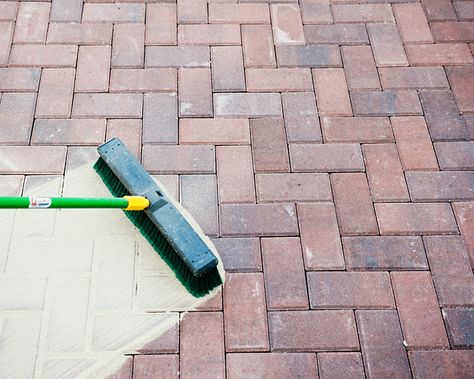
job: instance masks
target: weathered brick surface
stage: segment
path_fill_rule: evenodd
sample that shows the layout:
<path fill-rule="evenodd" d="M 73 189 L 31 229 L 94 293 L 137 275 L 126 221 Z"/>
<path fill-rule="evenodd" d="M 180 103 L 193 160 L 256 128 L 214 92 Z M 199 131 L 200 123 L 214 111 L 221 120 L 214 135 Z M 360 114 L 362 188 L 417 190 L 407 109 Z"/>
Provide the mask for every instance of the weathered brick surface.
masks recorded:
<path fill-rule="evenodd" d="M 32 93 L 3 93 L 0 104 L 0 141 L 3 143 L 15 143 L 25 145 L 29 143 L 29 142 L 35 109 L 35 105 L 37 98 L 36 94 Z"/>
<path fill-rule="evenodd" d="M 380 82 L 372 51 L 370 46 L 343 46 L 341 49 L 348 88 L 351 90 L 364 89 L 380 89 Z"/>
<path fill-rule="evenodd" d="M 95 22 L 134 23 L 139 23 L 144 21 L 145 15 L 145 4 L 134 3 L 112 4 L 96 3 L 98 4 L 86 3 L 84 5 L 82 18 L 84 22 Z"/>
<path fill-rule="evenodd" d="M 51 119 L 36 119 L 34 125 L 31 142 L 34 144 L 43 144 L 47 145 L 52 144 L 91 145 L 96 145 L 104 142 L 106 124 L 105 119 L 65 119 L 61 120 Z"/>
<path fill-rule="evenodd" d="M 212 105 L 211 74 L 210 70 L 205 68 L 181 68 L 178 73 L 179 91 L 179 115 L 184 117 L 203 116 L 212 116 Z"/>
<path fill-rule="evenodd" d="M 244 57 L 244 63 L 245 67 L 274 67 L 276 64 L 275 52 L 273 44 L 273 37 L 272 30 L 270 25 L 242 25 L 241 29 L 242 37 L 242 46 Z"/>
<path fill-rule="evenodd" d="M 156 69 L 112 69 L 110 76 L 110 92 L 169 92 L 176 91 L 177 87 L 177 73 L 176 69 L 170 68 L 160 68 Z"/>
<path fill-rule="evenodd" d="M 306 43 L 309 44 L 335 44 L 350 45 L 367 44 L 369 41 L 367 31 L 365 25 L 361 24 L 333 24 L 329 25 L 305 25 L 304 28 Z"/>
<path fill-rule="evenodd" d="M 112 38 L 112 24 L 104 23 L 91 23 L 87 24 L 71 23 L 66 23 L 63 22 L 59 23 L 51 23 L 49 26 L 47 44 L 66 44 L 89 45 L 104 45 L 111 44 Z"/>
<path fill-rule="evenodd" d="M 73 117 L 82 118 L 95 118 L 99 117 L 122 118 L 140 118 L 142 115 L 143 94 L 112 94 L 102 93 L 100 94 L 76 94 L 74 97 L 73 108 L 72 113 Z"/>
<path fill-rule="evenodd" d="M 469 377 L 474 369 L 474 351 L 470 350 L 459 350 L 457 351 L 418 351 L 410 352 L 409 356 L 413 372 L 414 378 L 419 379 L 427 377 L 438 378 L 453 377 L 460 378 Z"/>
<path fill-rule="evenodd" d="M 185 315 L 180 324 L 180 357 L 179 368 L 180 376 L 186 378 L 204 378 L 208 377 L 225 378 L 224 332 L 223 329 L 223 316 L 221 312 L 199 312 L 201 313 L 190 312 Z"/>
<path fill-rule="evenodd" d="M 329 69 L 319 69 L 313 70 L 313 76 L 318 106 L 320 114 L 325 116 L 329 115 L 336 116 L 352 116 L 352 110 L 348 92 L 347 85 L 343 69 L 335 68 L 331 68 Z"/>
<path fill-rule="evenodd" d="M 316 204 L 302 203 L 297 206 L 300 234 L 305 266 L 307 270 L 344 269 L 344 261 L 334 205 L 320 203 Z"/>
<path fill-rule="evenodd" d="M 468 202 L 460 203 L 453 203 L 453 207 L 459 227 L 462 236 L 466 245 L 470 258 L 471 262 L 471 266 L 474 267 L 474 204 Z"/>
<path fill-rule="evenodd" d="M 458 67 L 447 67 L 447 73 L 456 101 L 460 113 L 470 113 L 474 112 L 474 66 Z"/>
<path fill-rule="evenodd" d="M 421 115 L 422 111 L 417 92 L 412 90 L 388 90 L 384 91 L 363 91 L 351 92 L 352 107 L 355 115 L 358 116 L 387 116 L 410 115 Z"/>
<path fill-rule="evenodd" d="M 277 174 L 256 174 L 255 178 L 256 184 L 258 202 L 279 202 L 302 201 L 331 201 L 332 197 L 328 175 L 323 173 L 293 173 L 287 174 L 283 173 Z"/>
<path fill-rule="evenodd" d="M 255 203 L 255 188 L 251 150 L 249 146 L 218 146 L 216 151 L 217 157 L 217 164 L 219 203 Z"/>
<path fill-rule="evenodd" d="M 446 171 L 442 172 L 407 172 L 406 175 L 407 184 L 413 201 L 451 201 L 456 200 L 461 201 L 474 199 L 474 194 L 472 190 L 474 187 L 474 172 L 470 171 Z"/>
<path fill-rule="evenodd" d="M 394 272 L 391 276 L 401 324 L 407 348 L 417 350 L 423 349 L 446 348 L 449 346 L 447 337 L 437 300 L 435 290 L 429 273 L 422 273 Z"/>
<path fill-rule="evenodd" d="M 178 108 L 177 93 L 147 93 L 144 95 L 143 112 L 143 143 L 162 143 L 166 144 L 177 143 L 178 139 Z"/>
<path fill-rule="evenodd" d="M 290 167 L 286 137 L 282 119 L 261 119 L 259 120 L 251 120 L 250 124 L 251 132 L 251 136 L 252 150 L 255 172 L 288 172 Z"/>
<path fill-rule="evenodd" d="M 408 362 L 407 355 L 403 343 L 403 337 L 399 322 L 398 316 L 396 311 L 389 310 L 379 311 L 367 311 L 356 311 L 356 316 L 361 344 L 361 349 L 364 360 L 367 377 L 390 377 L 394 376 L 402 378 L 411 378 L 410 368 Z"/>
<path fill-rule="evenodd" d="M 292 354 L 280 353 L 233 353 L 226 356 L 227 377 L 230 379 L 237 379 L 254 375 L 258 377 L 276 377 L 274 376 L 291 377 L 297 376 L 304 377 L 315 377 L 317 374 L 315 355 L 310 353 L 296 353 Z"/>
<path fill-rule="evenodd" d="M 177 41 L 177 10 L 175 4 L 147 4 L 146 13 L 146 20 L 145 43 L 147 45 L 175 45 Z"/>
<path fill-rule="evenodd" d="M 404 176 L 397 149 L 395 144 L 369 144 L 362 147 L 366 166 L 369 187 L 373 201 L 409 201 L 408 192 Z"/>
<path fill-rule="evenodd" d="M 316 100 L 314 94 L 310 92 L 303 93 L 282 93 L 282 100 L 283 112 L 285 120 L 285 127 L 288 143 L 298 142 L 321 142 L 321 133 L 319 120 L 316 105 Z"/>
<path fill-rule="evenodd" d="M 290 154 L 291 166 L 293 172 L 340 172 L 363 171 L 364 167 L 360 146 L 357 144 L 290 144 L 289 149 Z"/>
<path fill-rule="evenodd" d="M 372 143 L 394 142 L 394 138 L 389 119 L 386 117 L 323 117 L 321 121 L 324 139 L 324 141 L 328 143 L 337 142 L 349 142 Z"/>
<path fill-rule="evenodd" d="M 5 66 L 7 65 L 10 53 L 13 34 L 14 28 L 14 23 L 10 22 L 0 22 L 0 66 Z"/>
<path fill-rule="evenodd" d="M 394 20 L 391 8 L 388 4 L 336 4 L 332 6 L 333 18 L 335 23 L 353 23 L 358 22 L 362 23 L 381 22 L 390 22 Z"/>
<path fill-rule="evenodd" d="M 462 239 L 458 236 L 428 236 L 424 238 L 424 243 L 427 250 L 428 257 L 430 264 L 430 268 L 434 277 L 440 274 L 465 275 L 469 276 L 471 273 L 470 265 Z"/>
<path fill-rule="evenodd" d="M 220 47 L 212 47 L 211 50 L 212 72 L 212 85 L 213 91 L 219 92 L 244 91 L 246 86 L 244 73 L 243 58 L 241 46 L 222 46 Z"/>
<path fill-rule="evenodd" d="M 215 150 L 214 146 L 208 145 L 201 145 L 197 146 L 191 145 L 143 145 L 143 162 L 146 169 L 152 172 L 165 174 L 170 173 L 215 173 Z"/>
<path fill-rule="evenodd" d="M 474 170 L 474 141 L 467 142 L 461 141 L 459 142 L 440 142 L 434 143 L 435 150 L 441 170 Z"/>
<path fill-rule="evenodd" d="M 463 115 L 463 119 L 466 124 L 468 138 L 471 140 L 474 140 L 474 114 L 470 115 Z"/>
<path fill-rule="evenodd" d="M 437 292 L 439 304 L 442 307 L 474 307 L 474 277 L 471 275 L 466 275 L 460 276 L 447 274 L 449 275 L 439 275 L 433 276 L 433 280 Z"/>
<path fill-rule="evenodd" d="M 295 352 L 314 351 L 348 351 L 357 350 L 359 346 L 354 316 L 352 311 L 287 311 L 285 312 L 269 312 L 269 327 L 271 342 L 271 347 L 273 351 Z"/>
<path fill-rule="evenodd" d="M 145 50 L 145 63 L 146 67 L 210 67 L 210 50 L 208 46 L 147 46 Z"/>
<path fill-rule="evenodd" d="M 10 66 L 19 67 L 75 67 L 78 46 L 73 45 L 14 45 L 11 50 L 10 58 L 9 62 Z M 0 54 L 0 65 L 2 56 Z"/>
<path fill-rule="evenodd" d="M 220 220 L 221 234 L 224 236 L 294 236 L 298 234 L 298 230 L 294 204 L 230 204 L 220 206 Z"/>
<path fill-rule="evenodd" d="M 305 68 L 288 68 L 266 69 L 254 69 L 250 68 L 246 70 L 246 74 L 247 92 L 280 92 L 303 91 L 311 91 L 313 89 L 310 70 Z"/>
<path fill-rule="evenodd" d="M 145 29 L 143 24 L 115 24 L 113 34 L 112 49 L 111 64 L 113 68 L 142 68 L 144 57 L 143 59 Z"/>
<path fill-rule="evenodd" d="M 79 22 L 81 21 L 83 6 L 83 0 L 72 0 L 68 1 L 60 0 L 54 0 L 51 5 L 51 9 L 50 18 L 51 21 L 59 21 L 66 22 L 64 21 L 73 22 Z"/>
<path fill-rule="evenodd" d="M 206 23 L 208 18 L 206 0 L 178 0 L 177 3 L 178 21 L 180 24 L 193 23 Z"/>
<path fill-rule="evenodd" d="M 48 28 L 48 24 L 50 9 L 50 4 L 46 2 L 23 2 L 25 3 L 20 3 L 16 20 L 15 32 L 13 40 L 14 44 L 45 43 L 46 35 Z"/>
<path fill-rule="evenodd" d="M 429 129 L 430 135 L 433 141 L 455 140 L 466 139 L 468 135 L 464 120 L 460 117 L 458 109 L 452 92 L 448 90 L 433 90 L 431 91 L 420 91 L 420 97 L 427 125 Z"/>
<path fill-rule="evenodd" d="M 155 375 L 166 378 L 177 378 L 179 370 L 179 355 L 135 355 L 133 362 L 133 377 L 143 379 L 152 377 Z"/>
<path fill-rule="evenodd" d="M 468 45 L 461 43 L 445 43 L 441 44 L 426 44 L 406 45 L 405 48 L 408 59 L 411 66 L 423 66 L 444 65 L 461 64 L 461 65 L 473 63 L 473 58 Z"/>
<path fill-rule="evenodd" d="M 425 245 L 439 302 L 441 306 L 470 306 L 474 305 L 474 278 L 471 272 L 471 267 L 466 249 L 461 237 L 457 236 L 432 236 L 423 238 Z"/>
<path fill-rule="evenodd" d="M 253 118 L 270 117 L 282 117 L 281 100 L 281 95 L 277 93 L 223 93 L 221 94 L 214 94 L 214 108 L 215 116 L 226 117 L 249 117 Z"/>
<path fill-rule="evenodd" d="M 366 235 L 378 234 L 378 229 L 373 206 L 370 195 L 366 177 L 363 173 L 352 173 L 348 174 L 331 174 L 331 181 L 340 231 L 342 235 L 355 235 L 368 234 Z"/>
<path fill-rule="evenodd" d="M 209 5 L 209 23 L 229 23 L 252 24 L 261 24 L 270 23 L 270 16 L 269 9 L 267 4 L 234 4 L 217 3 Z"/>
<path fill-rule="evenodd" d="M 374 204 L 381 235 L 396 235 L 419 234 L 452 234 L 457 233 L 457 228 L 451 208 L 449 204 L 441 203 L 407 203 L 403 204 L 389 203 L 380 203 Z"/>
<path fill-rule="evenodd" d="M 277 45 L 276 50 L 278 65 L 281 67 L 340 67 L 342 64 L 339 50 L 336 46 L 326 45 Z"/>
<path fill-rule="evenodd" d="M 344 377 L 350 379 L 360 379 L 365 378 L 361 353 L 353 353 L 321 353 L 317 354 L 319 377 L 322 379 L 334 379 Z"/>
<path fill-rule="evenodd" d="M 7 196 L 17 196 L 21 195 L 24 180 L 24 176 L 20 175 L 2 175 L 0 178 L 1 192 Z"/>
<path fill-rule="evenodd" d="M 212 240 L 218 250 L 223 263 L 224 267 L 227 272 L 243 272 L 262 271 L 262 263 L 259 238 L 220 238 Z"/>
<path fill-rule="evenodd" d="M 199 224 L 206 235 L 215 236 L 219 234 L 218 217 L 218 205 L 216 189 L 217 183 L 215 175 L 182 175 L 180 178 L 180 202 L 193 216 Z"/>
<path fill-rule="evenodd" d="M 331 11 L 330 4 L 328 0 L 301 0 L 300 4 L 302 15 L 302 19 L 304 24 L 321 24 L 332 23 L 332 16 Z"/>
<path fill-rule="evenodd" d="M 178 44 L 193 45 L 241 45 L 240 27 L 236 24 L 215 24 L 203 25 L 194 24 L 190 25 L 178 25 Z"/>
<path fill-rule="evenodd" d="M 380 68 L 379 73 L 381 82 L 384 89 L 409 89 L 413 88 L 428 89 L 443 89 L 449 87 L 444 70 L 440 67 L 396 67 L 392 68 Z"/>
<path fill-rule="evenodd" d="M 359 237 L 343 237 L 342 239 L 344 250 L 344 255 L 348 269 L 355 270 L 428 270 L 428 263 L 421 238 L 417 236 L 412 237 L 392 236 L 374 236 L 372 237 L 363 236 Z"/>
<path fill-rule="evenodd" d="M 19 3 L 15 1 L 5 1 L 7 2 L 2 2 L 0 5 L 0 21 L 15 21 L 17 15 Z"/>
<path fill-rule="evenodd" d="M 64 69 L 43 69 L 42 74 L 36 107 L 35 116 L 39 118 L 68 118 L 71 113 L 71 107 L 73 96 L 73 91 L 75 75 L 75 70 L 71 68 Z"/>
<path fill-rule="evenodd" d="M 435 42 L 469 42 L 473 40 L 474 34 L 474 23 L 472 22 L 460 21 L 462 22 L 435 22 L 431 24 L 431 28 L 433 36 Z"/>
<path fill-rule="evenodd" d="M 451 1 L 449 0 L 423 0 L 422 3 L 426 11 L 427 19 L 430 21 L 440 21 L 457 20 L 456 12 Z"/>
<path fill-rule="evenodd" d="M 402 39 L 406 44 L 411 43 L 432 43 L 433 39 L 422 5 L 418 3 L 410 4 L 394 4 L 393 8 Z"/>
<path fill-rule="evenodd" d="M 391 119 L 392 127 L 394 133 L 401 162 L 403 166 L 404 170 L 437 170 L 438 166 L 426 124 L 423 117 L 394 117 Z"/>
<path fill-rule="evenodd" d="M 109 87 L 110 67 L 110 62 L 111 50 L 110 46 L 81 46 L 79 50 L 75 83 L 75 92 L 103 92 L 107 91 Z"/>
<path fill-rule="evenodd" d="M 267 316 L 265 310 L 266 306 L 263 277 L 262 273 L 235 273 L 227 275 L 226 286 L 224 290 L 224 305 L 226 348 L 226 352 L 251 351 L 269 351 L 269 346 Z"/>
<path fill-rule="evenodd" d="M 250 144 L 249 120 L 242 118 L 232 118 L 227 119 L 221 118 L 197 118 L 193 119 L 187 118 L 180 119 L 179 130 L 180 142 L 184 144 L 204 144 L 227 145 L 237 145 Z"/>
<path fill-rule="evenodd" d="M 0 174 L 14 173 L 23 174 L 63 174 L 66 156 L 66 147 L 57 146 L 47 147 L 10 146 L 0 146 Z"/>
<path fill-rule="evenodd" d="M 301 247 L 299 238 L 293 237 L 288 238 L 264 238 L 261 240 L 262 250 L 263 268 L 265 275 L 265 289 L 266 293 L 267 309 L 272 310 L 295 309 L 308 309 L 308 300 Z"/>
<path fill-rule="evenodd" d="M 458 15 L 460 21 L 461 20 L 471 21 L 474 19 L 473 14 L 474 13 L 473 6 L 470 2 L 465 3 L 465 4 L 459 1 L 455 1 L 457 2 L 453 2 L 453 4 L 455 8 Z"/>
<path fill-rule="evenodd" d="M 447 309 L 443 310 L 443 315 L 446 322 L 449 340 L 452 348 L 471 348 L 474 344 L 472 336 L 474 333 L 474 308 L 462 308 L 460 309 Z"/>
<path fill-rule="evenodd" d="M 389 275 L 388 273 L 324 272 L 311 272 L 307 274 L 310 303 L 312 309 L 343 309 L 347 308 L 352 309 L 364 308 L 373 309 L 394 308 L 395 304 L 392 293 Z"/>
<path fill-rule="evenodd" d="M 141 158 L 142 125 L 142 120 L 136 119 L 108 119 L 107 122 L 107 129 L 105 141 L 115 137 L 127 142 L 127 146 L 132 153 L 137 159 Z"/>
<path fill-rule="evenodd" d="M 393 66 L 407 66 L 408 62 L 406 57 L 397 27 L 393 24 L 387 23 L 380 23 L 376 24 L 368 24 L 367 27 L 376 63 L 378 67 Z"/>
<path fill-rule="evenodd" d="M 270 6 L 274 41 L 275 45 L 294 44 L 305 44 L 305 39 L 299 6 L 292 4 L 273 4 Z"/>

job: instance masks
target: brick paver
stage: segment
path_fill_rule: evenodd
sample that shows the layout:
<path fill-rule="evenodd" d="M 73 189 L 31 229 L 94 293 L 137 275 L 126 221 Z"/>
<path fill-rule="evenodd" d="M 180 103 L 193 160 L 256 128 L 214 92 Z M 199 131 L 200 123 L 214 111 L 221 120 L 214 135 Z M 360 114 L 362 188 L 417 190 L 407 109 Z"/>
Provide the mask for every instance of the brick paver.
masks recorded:
<path fill-rule="evenodd" d="M 147 246 L 127 240 L 66 243 L 62 259 L 52 249 L 55 230 L 69 238 L 74 228 L 66 212 L 53 212 L 47 219 L 2 211 L 0 223 L 0 284 L 8 290 L 0 294 L 0 376 L 91 377 L 103 351 L 119 350 L 161 322 L 168 322 L 168 331 L 160 338 L 133 349 L 114 376 L 123 378 L 174 377 L 318 377 L 323 378 L 360 377 L 468 378 L 474 370 L 472 351 L 474 294 L 474 21 L 472 1 L 439 0 L 367 1 L 319 0 L 173 0 L 161 1 L 63 0 L 25 1 L 0 1 L 0 195 L 33 194 L 35 186 L 48 184 L 50 194 L 97 195 L 96 191 L 63 176 L 96 158 L 95 147 L 114 135 L 123 139 L 149 172 L 157 176 L 195 217 L 207 235 L 212 237 L 228 274 L 224 290 L 192 312 L 175 299 L 174 293 L 162 293 L 162 283 L 172 280 L 147 261 Z M 134 232 L 119 223 L 96 222 L 86 226 L 86 235 L 100 232 L 104 238 Z M 5 360 L 6 352 L 18 351 L 18 360 Z M 68 304 L 67 318 L 59 316 L 63 302 Z M 23 292 L 25 274 L 34 286 Z M 123 280 L 115 287 L 114 274 Z"/>

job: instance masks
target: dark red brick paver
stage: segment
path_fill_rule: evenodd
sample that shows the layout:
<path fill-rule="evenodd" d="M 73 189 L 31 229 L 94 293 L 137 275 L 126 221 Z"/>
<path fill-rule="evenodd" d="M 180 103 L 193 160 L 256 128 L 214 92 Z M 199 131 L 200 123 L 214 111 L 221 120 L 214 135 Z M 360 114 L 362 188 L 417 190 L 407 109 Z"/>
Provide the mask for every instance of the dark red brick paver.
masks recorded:
<path fill-rule="evenodd" d="M 337 379 L 343 377 L 349 379 L 360 379 L 365 377 L 364 372 L 361 354 L 359 353 L 319 353 L 317 356 L 318 360 L 319 378 L 324 379 Z"/>
<path fill-rule="evenodd" d="M 356 316 L 362 353 L 367 377 L 389 377 L 410 378 L 410 372 L 401 329 L 396 311 L 387 310 L 381 311 L 367 311 L 356 311 Z"/>
<path fill-rule="evenodd" d="M 413 377 L 417 379 L 432 378 L 440 379 L 445 378 L 457 378 L 455 379 L 469 378 L 474 370 L 474 351 L 470 350 L 440 350 L 436 351 L 428 351 L 410 352 L 409 356 L 412 368 Z"/>

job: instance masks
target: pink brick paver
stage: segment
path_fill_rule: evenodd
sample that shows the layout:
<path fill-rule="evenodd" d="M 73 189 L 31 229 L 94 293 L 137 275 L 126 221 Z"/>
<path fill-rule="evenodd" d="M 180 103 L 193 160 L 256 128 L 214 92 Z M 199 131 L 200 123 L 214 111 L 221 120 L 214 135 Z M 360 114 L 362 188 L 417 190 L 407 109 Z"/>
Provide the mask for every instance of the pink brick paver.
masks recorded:
<path fill-rule="evenodd" d="M 474 13 L 473 1 L 457 0 L 160 0 L 54 0 L 32 1 L 0 0 L 0 195 L 29 194 L 34 184 L 54 182 L 95 156 L 95 147 L 112 137 L 120 136 L 151 174 L 156 175 L 195 217 L 215 243 L 226 270 L 226 285 L 211 302 L 188 313 L 174 310 L 177 324 L 161 339 L 130 355 L 113 377 L 132 379 L 157 377 L 170 378 L 313 377 L 326 378 L 469 378 L 474 371 L 472 346 L 474 301 Z M 28 349 L 18 356 L 18 363 L 33 376 L 50 374 L 56 365 L 43 341 L 37 344 L 38 335 L 51 337 L 34 318 L 54 304 L 55 291 L 41 292 L 43 278 L 36 292 L 16 298 L 18 304 L 30 299 L 17 326 L 11 324 L 13 309 L 6 309 L 0 293 L 0 339 L 14 345 L 29 330 Z M 140 284 L 157 280 L 123 264 L 123 275 L 131 283 L 109 303 L 142 304 Z M 105 244 L 97 242 L 91 259 L 93 298 L 79 297 L 84 304 L 99 301 L 107 275 L 96 275 L 109 267 L 100 261 Z M 13 248 L 0 240 L 0 281 L 19 281 L 7 270 L 19 264 Z M 73 350 L 77 344 L 108 344 L 92 331 L 77 328 L 63 344 Z M 0 218 L 0 234 L 14 235 L 19 227 Z M 89 276 L 78 275 L 76 292 L 89 285 Z M 110 309 L 98 317 L 104 322 L 120 313 Z M 76 351 L 57 351 L 53 357 L 76 357 Z M 78 326 L 86 324 L 87 313 L 77 312 Z M 90 367 L 81 362 L 70 377 Z M 70 190 L 66 180 L 54 192 Z M 0 365 L 6 365 L 2 348 L 0 343 Z M 137 246 L 139 264 L 143 247 Z M 134 275 L 139 285 L 133 294 Z"/>

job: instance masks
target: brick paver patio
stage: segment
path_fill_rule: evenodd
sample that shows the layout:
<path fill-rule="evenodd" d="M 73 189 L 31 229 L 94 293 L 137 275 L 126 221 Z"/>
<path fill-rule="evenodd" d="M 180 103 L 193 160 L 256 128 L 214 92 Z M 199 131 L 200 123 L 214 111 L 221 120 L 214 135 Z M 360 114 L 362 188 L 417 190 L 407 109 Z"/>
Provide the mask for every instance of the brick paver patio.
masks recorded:
<path fill-rule="evenodd" d="M 0 195 L 30 195 L 34 189 L 62 195 L 101 191 L 77 174 L 79 168 L 90 167 L 95 158 L 94 147 L 112 137 L 121 137 L 150 173 L 162 180 L 214 241 L 227 272 L 225 287 L 199 308 L 189 299 L 178 303 L 173 293 L 159 293 L 169 275 L 118 212 L 103 221 L 99 212 L 91 223 L 70 220 L 65 213 L 34 214 L 0 212 L 0 377 L 89 377 L 93 366 L 111 358 L 111 350 L 127 356 L 113 378 L 366 378 L 474 378 L 474 0 L 369 0 L 362 3 L 350 0 L 133 0 L 121 3 L 110 0 L 54 0 L 50 1 L 0 1 Z M 164 317 L 166 326 L 159 338 L 140 346 L 127 344 L 152 329 Z M 76 233 L 88 235 L 80 244 Z M 56 252 L 63 245 L 64 256 Z"/>

